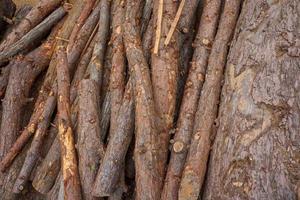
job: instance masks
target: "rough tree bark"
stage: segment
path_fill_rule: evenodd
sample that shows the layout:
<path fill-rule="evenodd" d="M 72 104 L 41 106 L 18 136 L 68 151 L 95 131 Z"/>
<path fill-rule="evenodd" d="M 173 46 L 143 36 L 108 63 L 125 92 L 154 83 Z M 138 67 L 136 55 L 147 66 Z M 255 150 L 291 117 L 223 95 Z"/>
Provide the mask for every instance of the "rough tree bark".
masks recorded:
<path fill-rule="evenodd" d="M 94 184 L 94 194 L 97 196 L 110 196 L 114 192 L 122 174 L 126 154 L 132 138 L 133 133 L 134 121 L 134 110 L 132 92 L 132 79 L 129 79 L 121 105 L 118 113 L 116 127 L 115 127 L 110 139 L 101 165 Z"/>
<path fill-rule="evenodd" d="M 155 53 L 155 44 L 154 46 L 154 51 L 151 58 L 151 75 L 154 99 L 155 103 L 155 108 L 158 115 L 159 133 L 160 139 L 156 139 L 160 142 L 160 151 L 158 160 L 162 173 L 160 182 L 158 183 L 161 190 L 162 189 L 167 159 L 168 157 L 168 151 L 170 135 L 170 131 L 173 126 L 174 117 L 176 101 L 178 74 L 179 59 L 178 32 L 174 33 L 169 44 L 166 46 L 164 42 L 172 22 L 176 14 L 177 8 L 177 2 L 172 0 L 163 0 L 163 15 L 161 27 L 156 26 L 159 14 L 159 4 L 161 0 L 154 1 L 153 16 L 154 29 L 157 30 L 161 28 L 161 35 L 153 34 L 153 43 L 154 45 L 157 37 L 160 38 L 158 46 L 158 54 Z"/>
<path fill-rule="evenodd" d="M 80 182 L 77 161 L 75 146 L 74 137 L 72 128 L 70 108 L 70 82 L 68 64 L 66 49 L 66 45 L 58 46 L 57 52 L 57 86 L 58 96 L 57 100 L 58 110 L 58 132 L 60 144 L 61 156 L 61 167 L 63 180 L 64 190 L 64 199 L 69 200 L 81 200 L 81 195 Z"/>
<path fill-rule="evenodd" d="M 101 161 L 104 155 L 104 148 L 103 143 L 101 139 L 100 125 L 99 118 L 99 106 L 98 101 L 100 92 L 96 82 L 88 79 L 83 79 L 80 83 L 78 90 L 78 107 L 77 136 L 78 137 L 77 144 L 79 163 L 79 171 L 82 189 L 83 198 L 87 200 L 98 199 L 92 196 L 92 190 L 95 178 Z"/>
<path fill-rule="evenodd" d="M 109 87 L 111 96 L 111 104 L 110 127 L 110 133 L 114 133 L 114 130 L 117 125 L 117 121 L 118 113 L 122 100 L 125 87 L 125 76 L 126 64 L 125 51 L 123 41 L 123 28 L 124 18 L 125 14 L 124 1 L 120 0 L 118 1 L 114 1 L 112 7 L 112 34 L 111 38 L 112 48 L 112 67 L 110 79 L 110 83 Z"/>
<path fill-rule="evenodd" d="M 3 107 L 4 109 L 2 114 L 1 129 L 1 137 L 3 137 L 1 140 L 2 144 L 0 147 L 1 154 L 0 158 L 2 159 L 0 165 L 1 171 L 4 171 L 9 165 L 12 161 L 15 156 L 18 152 L 13 150 L 9 149 L 12 145 L 15 146 L 19 146 L 18 142 L 14 143 L 17 137 L 20 128 L 20 124 L 22 109 L 27 100 L 29 91 L 35 78 L 39 75 L 41 71 L 45 69 L 49 63 L 53 53 L 55 41 L 55 37 L 59 28 L 59 24 L 54 31 L 51 33 L 47 41 L 38 48 L 31 52 L 27 55 L 25 57 L 21 56 L 15 59 L 11 64 L 11 73 L 9 79 L 9 84 L 3 103 Z M 36 57 L 39 57 L 43 59 L 36 60 Z M 7 156 L 5 154 L 8 152 Z"/>
<path fill-rule="evenodd" d="M 206 68 L 211 46 L 213 44 L 221 5 L 221 0 L 212 0 L 210 1 L 206 1 L 203 11 L 197 35 L 194 43 L 196 46 L 190 68 L 184 92 L 183 98 L 177 123 L 177 127 L 174 138 L 174 142 L 169 163 L 163 191 L 162 195 L 162 199 L 178 199 L 178 192 L 180 181 L 190 142 L 192 135 L 194 121 L 201 90 L 206 72 Z"/>
<path fill-rule="evenodd" d="M 209 58 L 205 80 L 201 93 L 195 118 L 193 130 L 193 136 L 189 150 L 189 152 L 182 175 L 178 196 L 180 200 L 189 199 L 198 199 L 199 194 L 203 183 L 206 172 L 206 167 L 211 145 L 210 140 L 213 140 L 213 131 L 218 109 L 223 73 L 226 62 L 226 59 L 231 38 L 234 31 L 240 8 L 240 0 L 233 0 L 225 2 L 223 11 L 218 28 L 218 31 L 213 44 L 211 53 Z"/>
<path fill-rule="evenodd" d="M 48 98 L 52 98 L 49 94 L 53 88 L 55 88 L 56 69 L 57 61 L 55 55 L 51 60 L 48 69 L 44 82 L 39 95 L 35 104 L 35 109 L 28 124 L 24 129 L 16 142 L 9 152 L 5 159 L 11 162 L 15 156 L 26 143 L 34 132 L 39 121 L 40 116 L 43 111 L 45 105 L 44 105 Z M 83 3 L 80 1 L 78 4 L 75 0 L 70 3 L 75 3 L 75 4 L 64 22 L 63 26 L 61 28 L 58 32 L 58 36 L 56 38 L 60 39 L 56 42 L 56 46 L 63 44 L 70 35 L 76 19 L 79 15 L 82 7 L 83 7 Z M 71 71 L 73 69 L 68 69 Z"/>
<path fill-rule="evenodd" d="M 34 7 L 18 25 L 19 26 L 15 27 L 13 31 L 8 35 L 6 37 L 2 42 L 0 45 L 0 52 L 9 47 L 23 36 L 34 27 L 39 23 L 53 10 L 60 5 L 60 4 L 62 0 L 42 0 Z"/>
<path fill-rule="evenodd" d="M 65 8 L 63 7 L 59 7 L 39 24 L 31 30 L 19 40 L 13 44 L 4 51 L 0 53 L 0 63 L 6 61 L 11 57 L 21 52 L 27 48 L 30 44 L 37 40 L 46 33 L 47 33 L 47 31 L 51 30 L 52 26 L 53 26 L 59 22 L 67 12 Z"/>
<path fill-rule="evenodd" d="M 136 181 L 136 185 L 137 199 L 160 199 L 160 194 L 163 171 L 158 159 L 159 159 L 159 148 L 158 138 L 159 136 L 156 125 L 156 117 L 154 101 L 148 64 L 143 54 L 140 35 L 139 35 L 137 19 L 138 9 L 141 2 L 134 0 L 127 0 L 124 28 L 124 40 L 126 51 L 126 53 L 132 76 L 134 81 L 135 111 L 135 130 L 136 136 L 135 151 Z"/>
<path fill-rule="evenodd" d="M 81 29 L 83 25 L 89 16 L 91 12 L 93 9 L 94 5 L 96 1 L 97 0 L 85 0 L 85 5 L 83 9 L 82 10 L 80 15 L 76 21 L 76 23 L 73 29 L 69 39 L 68 50 L 72 49 L 76 39 L 78 33 Z"/>
<path fill-rule="evenodd" d="M 300 5 L 298 0 L 268 1 L 259 0 L 255 1 L 245 0 L 235 33 L 228 59 L 222 95 L 222 101 L 219 114 L 220 121 L 208 169 L 208 174 L 203 199 L 222 199 L 226 200 L 233 199 L 284 199 L 297 200 L 297 186 L 300 176 L 299 154 L 300 140 L 299 136 L 300 126 L 299 94 L 300 90 L 299 80 L 300 72 L 300 52 L 299 34 L 300 20 Z"/>
<path fill-rule="evenodd" d="M 60 161 L 59 142 L 58 137 L 56 137 L 43 161 L 37 171 L 32 183 L 34 188 L 39 192 L 43 194 L 47 193 L 51 189 L 60 170 L 59 165 L 60 165 Z M 77 109 L 77 105 L 74 103 L 77 96 L 77 89 L 79 82 L 84 76 L 87 67 L 90 61 L 92 54 L 95 42 L 95 38 L 94 38 L 84 54 L 81 59 L 78 65 L 72 82 L 71 89 L 70 100 L 71 98 L 72 106 L 71 111 L 73 116 L 74 112 L 73 111 Z M 56 125 L 49 130 L 50 134 L 57 135 L 57 130 Z M 75 123 L 72 116 L 72 124 Z M 57 118 L 53 121 L 55 121 L 57 125 Z M 73 118 L 76 119 L 76 117 Z"/>

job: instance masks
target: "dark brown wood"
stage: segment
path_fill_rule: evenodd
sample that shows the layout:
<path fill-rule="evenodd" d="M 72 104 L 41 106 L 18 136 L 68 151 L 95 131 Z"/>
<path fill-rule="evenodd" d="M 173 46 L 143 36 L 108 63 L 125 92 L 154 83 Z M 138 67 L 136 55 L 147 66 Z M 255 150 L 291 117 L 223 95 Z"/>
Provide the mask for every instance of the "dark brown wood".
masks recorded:
<path fill-rule="evenodd" d="M 144 34 L 143 35 L 142 39 L 142 43 L 144 55 L 146 59 L 148 64 L 150 65 L 151 55 L 153 46 L 152 42 L 153 34 L 155 33 L 153 23 L 153 18 L 152 17 L 149 22 L 146 30 Z"/>
<path fill-rule="evenodd" d="M 135 108 L 135 125 L 136 123 L 135 132 L 136 136 L 135 151 L 136 183 L 137 199 L 159 199 L 160 196 L 161 184 L 163 173 L 159 164 L 158 155 L 160 152 L 159 150 L 158 133 L 156 125 L 154 102 L 151 84 L 150 73 L 147 62 L 143 54 L 140 34 L 139 36 L 137 17 L 138 11 L 141 2 L 134 0 L 128 0 L 126 6 L 126 13 L 124 27 L 124 40 L 126 49 L 126 53 L 131 72 L 131 76 L 133 76 L 134 84 Z"/>
<path fill-rule="evenodd" d="M 134 107 L 133 98 L 132 79 L 129 79 L 122 102 L 121 106 L 119 110 L 118 115 L 116 126 L 110 137 L 105 154 L 94 184 L 93 193 L 96 196 L 100 196 L 102 197 L 107 196 L 111 196 L 116 189 L 118 183 L 122 174 L 123 168 L 125 161 L 125 157 L 133 135 L 134 121 Z"/>
<path fill-rule="evenodd" d="M 4 107 L 2 118 L 1 127 L 1 136 L 6 137 L 0 140 L 4 142 L 5 146 L 1 146 L 1 159 L 0 168 L 3 172 L 11 163 L 16 155 L 24 145 L 23 140 L 24 139 L 22 135 L 16 140 L 18 133 L 20 129 L 20 121 L 22 114 L 22 109 L 27 100 L 29 91 L 35 78 L 47 67 L 50 61 L 54 49 L 55 39 L 54 39 L 57 33 L 59 25 L 57 29 L 53 30 L 47 41 L 38 48 L 28 54 L 24 57 L 19 57 L 11 63 L 11 67 L 12 71 L 10 75 L 9 82 L 6 94 L 4 100 L 3 105 L 3 109 Z M 33 132 L 30 124 L 25 130 L 30 134 Z M 36 59 L 37 57 L 42 59 Z M 10 149 L 8 148 L 13 147 Z"/>
<path fill-rule="evenodd" d="M 6 29 L 7 25 L 11 23 L 12 20 L 11 20 L 14 15 L 16 8 L 16 6 L 12 0 L 2 0 L 0 3 L 0 41 L 2 37 L 1 36 Z"/>
<path fill-rule="evenodd" d="M 60 156 L 58 136 L 53 142 L 46 156 L 37 171 L 32 183 L 34 188 L 39 192 L 45 194 L 50 190 L 53 185 L 60 170 Z M 80 81 L 84 76 L 87 67 L 91 58 L 95 42 L 95 37 L 91 43 L 82 57 L 80 62 L 77 67 L 74 77 L 72 81 L 70 95 L 71 103 L 72 101 L 71 115 L 75 115 L 72 119 L 72 124 L 76 123 L 73 119 L 76 119 L 77 117 L 76 113 L 74 113 L 75 108 L 77 104 L 74 104 L 75 100 L 77 96 L 77 88 Z M 53 135 L 57 135 L 57 130 L 56 126 L 52 126 L 49 132 Z M 56 117 L 55 122 L 57 126 L 57 119 Z"/>
<path fill-rule="evenodd" d="M 94 5 L 96 1 L 97 0 L 84 0 L 85 4 L 85 5 L 82 10 L 80 15 L 76 21 L 76 23 L 69 38 L 68 50 L 70 50 L 75 47 L 73 45 L 77 43 L 78 42 L 75 42 L 78 37 L 78 35 L 77 35 L 83 26 L 85 24 L 88 17 L 92 15 L 89 14 L 92 12 Z M 89 33 L 88 35 L 90 35 Z"/>
<path fill-rule="evenodd" d="M 211 45 L 213 44 L 218 22 L 221 5 L 221 0 L 213 0 L 209 1 L 206 1 L 204 7 L 196 38 L 194 42 L 195 48 L 191 65 L 186 83 L 178 120 L 173 144 L 164 187 L 161 199 L 178 199 L 178 193 L 181 177 L 189 147 L 192 135 L 194 121 L 200 95 L 206 72 L 207 64 L 210 52 Z"/>
<path fill-rule="evenodd" d="M 37 40 L 46 33 L 56 24 L 61 20 L 66 13 L 67 13 L 65 8 L 63 7 L 59 7 L 39 24 L 31 30 L 19 40 L 9 47 L 4 50 L 6 51 L 0 52 L 0 63 L 6 61 L 11 57 L 21 52 L 25 49 L 33 42 Z"/>
<path fill-rule="evenodd" d="M 49 95 L 50 90 L 55 87 L 56 70 L 55 70 L 57 62 L 56 57 L 54 57 L 51 60 L 44 82 L 37 100 L 35 104 L 35 109 L 27 126 L 22 132 L 16 144 L 12 149 L 10 155 L 8 155 L 8 161 L 7 163 L 12 161 L 14 157 L 29 139 L 35 131 L 37 125 L 39 121 L 39 118 L 44 109 L 44 105 Z M 68 38 L 74 25 L 76 19 L 80 13 L 82 6 L 83 8 L 83 4 L 80 0 L 80 3 L 76 3 L 76 4 L 70 12 L 67 18 L 64 22 L 62 27 L 59 29 L 57 38 L 61 38 L 56 42 L 56 46 L 58 46 L 65 42 L 64 38 Z M 71 71 L 73 70 L 69 69 Z"/>
<path fill-rule="evenodd" d="M 180 108 L 181 103 L 182 105 L 182 99 L 184 94 L 184 90 L 190 66 L 190 62 L 192 61 L 193 51 L 195 47 L 193 46 L 193 42 L 195 38 L 197 33 L 197 28 L 195 32 L 194 28 L 197 27 L 197 23 L 200 23 L 201 13 L 202 15 L 202 10 L 199 5 L 200 0 L 186 0 L 185 4 L 182 11 L 177 27 L 179 36 L 178 37 L 178 42 L 180 54 L 179 76 L 178 75 L 177 92 L 176 106 L 175 115 L 175 119 L 178 119 Z M 202 5 L 207 3 L 207 1 L 201 1 Z"/>
<path fill-rule="evenodd" d="M 9 77 L 9 73 L 11 69 L 11 65 L 9 64 L 1 68 L 0 81 L 0 97 L 3 97 L 6 89 Z M 19 8 L 14 17 L 14 25 L 17 26 L 24 17 L 29 13 L 32 8 L 32 7 L 28 5 L 25 5 L 20 8 Z M 13 26 L 9 26 L 6 30 L 4 34 L 4 37 L 11 32 L 12 32 Z"/>
<path fill-rule="evenodd" d="M 47 129 L 51 120 L 51 117 L 55 108 L 56 104 L 53 102 L 56 101 L 55 95 L 54 97 L 52 92 L 50 93 L 51 97 L 47 98 L 45 105 L 50 105 L 45 107 L 40 117 L 40 121 L 41 121 L 38 125 L 30 147 L 28 151 L 27 152 L 25 160 L 17 179 L 14 185 L 13 191 L 14 193 L 18 193 L 22 192 L 26 185 L 31 173 L 35 166 L 40 156 L 40 151 L 42 147 L 43 143 L 43 139 L 44 139 L 47 132 Z"/>
<path fill-rule="evenodd" d="M 41 0 L 26 16 L 14 29 L 9 35 L 7 35 L 5 39 L 1 42 L 0 47 L 0 52 L 1 52 L 5 49 L 9 48 L 10 46 L 21 38 L 34 27 L 38 24 L 50 13 L 56 8 L 59 6 L 62 1 L 63 0 Z"/>
<path fill-rule="evenodd" d="M 153 9 L 153 0 L 146 0 L 144 5 L 143 10 L 141 22 L 142 22 L 141 27 L 141 36 L 143 37 L 144 34 L 148 28 L 147 28 L 149 25 Z"/>
<path fill-rule="evenodd" d="M 51 147 L 48 152 L 48 153 L 41 164 L 38 168 L 35 176 L 32 183 L 33 187 L 39 192 L 43 194 L 46 194 L 52 187 L 60 170 L 60 148 L 59 141 L 58 137 L 56 137 Z"/>
<path fill-rule="evenodd" d="M 101 107 L 100 119 L 101 135 L 102 140 L 104 141 L 105 139 L 106 138 L 110 123 L 111 107 L 111 93 L 108 91 L 105 96 Z"/>
<path fill-rule="evenodd" d="M 74 138 L 72 127 L 70 111 L 70 81 L 66 49 L 66 45 L 62 45 L 58 46 L 57 53 L 57 84 L 58 96 L 57 100 L 58 110 L 58 132 L 61 150 L 61 166 L 63 178 L 64 192 L 64 199 L 69 200 L 81 200 L 81 192 L 79 175 L 76 154 Z"/>
<path fill-rule="evenodd" d="M 125 51 L 123 41 L 123 26 L 125 14 L 124 1 L 120 0 L 118 1 L 114 1 L 112 5 L 112 34 L 111 38 L 112 48 L 112 66 L 110 78 L 110 83 L 109 87 L 111 98 L 111 104 L 110 127 L 110 137 L 114 131 L 118 124 L 117 120 L 120 106 L 121 106 L 124 91 L 125 87 L 125 76 L 126 64 Z"/>
<path fill-rule="evenodd" d="M 68 43 L 68 48 L 72 48 L 69 51 L 68 55 L 68 59 L 69 65 L 73 66 L 76 65 L 88 40 L 92 34 L 99 20 L 99 15 L 101 6 L 98 4 L 88 18 L 77 34 L 75 40 L 72 45 L 72 47 L 70 46 L 71 44 L 71 40 L 69 44 Z M 73 28 L 73 32 L 76 28 L 78 24 L 76 24 L 74 30 Z"/>
<path fill-rule="evenodd" d="M 59 193 L 60 189 L 60 186 L 62 182 L 62 175 L 63 174 L 59 173 L 52 188 L 51 189 L 46 195 L 46 200 L 58 200 Z"/>
<path fill-rule="evenodd" d="M 157 183 L 161 191 L 163 185 L 163 181 L 165 174 L 168 155 L 168 151 L 170 136 L 170 131 L 173 127 L 174 118 L 176 102 L 177 86 L 178 77 L 179 57 L 178 35 L 175 31 L 170 42 L 167 46 L 164 45 L 165 39 L 176 14 L 177 8 L 177 2 L 172 0 L 163 0 L 163 15 L 161 27 L 161 32 L 159 44 L 158 53 L 153 52 L 151 58 L 151 74 L 153 91 L 156 111 L 158 115 L 159 133 L 159 139 L 156 140 L 160 142 L 159 149 L 160 152 L 157 159 L 162 172 L 160 182 Z M 157 29 L 159 1 L 154 1 L 153 15 L 154 29 Z M 156 38 L 156 34 L 153 34 L 153 44 L 155 44 Z"/>
<path fill-rule="evenodd" d="M 78 139 L 77 144 L 79 163 L 79 171 L 82 188 L 83 199 L 90 200 L 96 199 L 92 194 L 93 185 L 95 180 L 100 163 L 104 155 L 104 147 L 101 138 L 99 118 L 99 105 L 98 101 L 99 97 L 99 89 L 97 83 L 94 81 L 89 79 L 85 79 L 80 82 L 78 90 L 78 98 L 79 100 L 78 105 L 79 113 L 78 111 L 77 131 Z"/>
<path fill-rule="evenodd" d="M 99 26 L 98 31 L 96 36 L 96 43 L 93 52 L 92 58 L 90 62 L 88 67 L 89 73 L 89 77 L 97 83 L 98 83 L 99 87 L 100 88 L 101 88 L 103 72 L 103 68 L 105 55 L 109 33 L 110 15 L 110 7 L 111 1 L 107 0 L 101 0 L 99 4 L 100 4 L 100 9 Z"/>
<path fill-rule="evenodd" d="M 220 123 L 212 151 L 206 185 L 204 189 L 204 199 L 222 199 L 226 200 L 233 199 L 285 199 L 296 200 L 299 183 L 299 165 L 297 161 L 299 142 L 299 93 L 300 89 L 298 84 L 300 72 L 299 65 L 299 22 L 299 2 L 295 0 L 289 1 L 266 2 L 261 0 L 257 1 L 245 0 L 243 5 L 228 58 L 219 116 Z"/>
<path fill-rule="evenodd" d="M 189 152 L 182 175 L 182 177 L 178 194 L 179 199 L 198 199 L 199 194 L 202 187 L 206 171 L 206 167 L 211 145 L 213 130 L 213 126 L 217 116 L 218 106 L 221 88 L 221 83 L 223 75 L 223 70 L 226 63 L 228 48 L 233 33 L 235 29 L 236 22 L 239 14 L 241 0 L 233 0 L 231 1 L 226 1 L 224 7 L 221 17 L 216 37 L 212 47 L 212 51 L 209 58 L 207 69 L 207 73 L 199 101 L 193 129 L 193 136 L 189 150 Z"/>

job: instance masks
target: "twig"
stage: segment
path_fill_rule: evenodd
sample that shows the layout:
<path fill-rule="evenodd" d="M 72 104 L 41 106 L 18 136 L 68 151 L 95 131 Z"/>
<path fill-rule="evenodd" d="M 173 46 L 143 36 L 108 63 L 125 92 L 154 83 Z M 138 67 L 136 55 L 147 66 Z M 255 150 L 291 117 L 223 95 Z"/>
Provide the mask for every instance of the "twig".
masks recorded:
<path fill-rule="evenodd" d="M 156 29 L 155 41 L 154 48 L 154 54 L 158 54 L 159 46 L 160 46 L 161 30 L 163 14 L 163 8 L 164 0 L 159 0 L 158 13 Z"/>
<path fill-rule="evenodd" d="M 97 41 L 96 42 L 93 52 L 92 58 L 90 63 L 88 67 L 89 73 L 90 78 L 98 83 L 99 87 L 100 88 L 101 88 L 103 72 L 103 68 L 104 60 L 107 44 L 107 40 L 109 33 L 110 13 L 110 7 L 111 1 L 109 0 L 101 0 L 99 4 L 100 8 L 99 28 L 98 29 L 97 35 L 95 36 Z"/>
<path fill-rule="evenodd" d="M 176 14 L 175 18 L 172 23 L 171 26 L 171 27 L 168 33 L 165 41 L 164 44 L 167 46 L 169 43 L 176 28 L 178 22 L 180 18 L 183 8 L 185 4 L 185 0 L 181 0 L 179 7 Z"/>

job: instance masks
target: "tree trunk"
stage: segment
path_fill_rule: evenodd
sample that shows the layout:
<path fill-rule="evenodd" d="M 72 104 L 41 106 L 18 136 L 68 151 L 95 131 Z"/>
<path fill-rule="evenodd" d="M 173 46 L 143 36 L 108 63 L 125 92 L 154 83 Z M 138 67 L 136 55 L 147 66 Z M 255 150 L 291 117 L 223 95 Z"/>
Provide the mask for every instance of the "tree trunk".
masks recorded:
<path fill-rule="evenodd" d="M 300 128 L 300 113 L 299 104 L 300 98 L 299 94 L 300 90 L 299 80 L 300 72 L 299 45 L 300 5 L 298 0 L 269 1 L 259 0 L 255 1 L 245 0 L 243 6 L 228 59 L 222 95 L 222 101 L 219 114 L 220 123 L 217 133 L 210 161 L 203 199 L 221 199 L 225 200 L 234 199 L 297 199 L 297 186 L 300 176 L 299 154 L 300 138 L 299 134 Z"/>

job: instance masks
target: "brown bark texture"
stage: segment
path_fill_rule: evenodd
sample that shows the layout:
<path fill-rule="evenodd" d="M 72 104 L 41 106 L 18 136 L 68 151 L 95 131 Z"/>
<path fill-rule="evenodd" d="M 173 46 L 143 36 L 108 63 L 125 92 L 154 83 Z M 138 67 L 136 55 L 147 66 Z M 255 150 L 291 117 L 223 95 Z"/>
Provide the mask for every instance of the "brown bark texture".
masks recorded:
<path fill-rule="evenodd" d="M 2 114 L 1 129 L 0 134 L 4 138 L 0 140 L 3 142 L 0 148 L 1 150 L 1 159 L 0 168 L 3 172 L 10 164 L 13 160 L 16 155 L 24 145 L 24 143 L 18 141 L 23 141 L 23 136 L 19 137 L 16 142 L 17 134 L 20 129 L 20 122 L 23 108 L 26 102 L 26 99 L 29 98 L 28 94 L 34 80 L 39 75 L 41 71 L 45 69 L 49 63 L 54 50 L 55 38 L 58 30 L 54 29 L 50 35 L 47 41 L 38 48 L 29 53 L 25 57 L 21 56 L 17 58 L 10 64 L 12 69 L 9 79 L 8 83 L 9 83 L 4 99 L 3 104 L 4 109 Z M 25 130 L 31 133 L 35 130 L 31 130 L 31 125 Z M 37 57 L 42 58 L 38 60 L 34 58 Z"/>
<path fill-rule="evenodd" d="M 43 194 L 48 192 L 51 189 L 60 170 L 59 166 L 60 164 L 60 156 L 59 141 L 57 136 L 51 146 L 46 156 L 37 171 L 32 183 L 35 189 Z M 71 111 L 73 116 L 74 114 L 73 110 L 77 110 L 77 105 L 75 102 L 77 95 L 77 88 L 80 81 L 84 76 L 87 67 L 91 57 L 95 41 L 94 38 L 91 43 L 82 57 L 78 65 L 71 85 L 70 98 L 72 105 Z M 57 127 L 55 126 L 49 130 L 50 134 L 57 135 Z M 72 124 L 76 123 L 73 119 L 77 118 L 76 114 L 75 117 L 72 117 Z M 54 121 L 56 122 L 55 124 L 57 125 L 57 117 Z"/>
<path fill-rule="evenodd" d="M 162 188 L 165 171 L 168 157 L 168 149 L 170 137 L 170 131 L 173 126 L 175 110 L 177 89 L 179 59 L 178 32 L 174 33 L 170 42 L 167 46 L 163 44 L 177 10 L 177 2 L 170 0 L 163 0 L 163 15 L 161 27 L 161 34 L 160 36 L 153 34 L 153 43 L 155 43 L 156 37 L 160 37 L 158 52 L 158 54 L 152 53 L 151 62 L 151 75 L 154 99 L 155 103 L 155 109 L 158 115 L 157 121 L 159 125 L 158 129 L 159 133 L 160 151 L 158 160 L 158 164 L 162 173 L 160 178 L 159 187 Z M 157 25 L 159 1 L 154 1 L 153 15 L 154 29 L 160 28 Z"/>
<path fill-rule="evenodd" d="M 299 83 L 299 21 L 300 6 L 298 0 L 268 2 L 259 0 L 255 1 L 245 0 L 243 5 L 228 58 L 224 84 L 222 92 L 222 99 L 219 114 L 219 126 L 208 166 L 208 174 L 203 197 L 205 199 L 297 199 L 297 190 L 299 178 L 299 166 L 298 162 L 299 150 Z"/>
<path fill-rule="evenodd" d="M 69 200 L 81 200 L 81 192 L 79 175 L 77 161 L 75 146 L 74 137 L 72 127 L 70 112 L 70 81 L 66 48 L 67 47 L 63 46 L 58 46 L 57 53 L 57 80 L 58 96 L 57 100 L 58 110 L 58 132 L 61 150 L 61 166 L 63 178 L 64 192 L 64 199 Z"/>
<path fill-rule="evenodd" d="M 209 58 L 206 75 L 198 105 L 193 131 L 193 136 L 183 172 L 178 195 L 179 199 L 197 199 L 201 190 L 206 172 L 207 161 L 208 159 L 211 145 L 211 141 L 213 141 L 213 131 L 214 125 L 217 115 L 219 101 L 222 81 L 224 68 L 226 63 L 227 52 L 236 23 L 238 17 L 241 0 L 233 0 L 225 2 L 218 29 L 212 48 L 212 51 Z"/>
<path fill-rule="evenodd" d="M 97 0 L 84 0 L 85 4 L 85 5 L 82 10 L 80 15 L 76 21 L 76 23 L 73 29 L 69 38 L 68 50 L 69 50 L 75 47 L 72 46 L 78 42 L 75 42 L 77 37 L 78 37 L 77 35 L 81 29 L 87 19 L 90 15 L 90 14 L 93 9 L 94 5 L 96 1 Z"/>
<path fill-rule="evenodd" d="M 122 101 L 123 95 L 125 88 L 125 77 L 126 63 L 125 51 L 123 41 L 123 28 L 124 18 L 125 14 L 124 1 L 118 0 L 120 1 L 114 1 L 112 5 L 112 34 L 111 38 L 112 48 L 112 68 L 110 78 L 110 83 L 109 88 L 111 96 L 111 104 L 110 133 L 113 133 L 115 128 L 117 125 L 117 119 L 119 111 Z"/>
<path fill-rule="evenodd" d="M 0 62 L 2 62 L 6 61 L 11 57 L 21 52 L 25 49 L 33 42 L 39 39 L 46 32 L 50 30 L 51 30 L 52 26 L 53 26 L 58 23 L 59 19 L 60 21 L 66 13 L 66 9 L 63 7 L 59 7 L 45 19 L 39 24 L 30 31 L 19 40 L 9 47 L 4 51 L 0 53 Z"/>
<path fill-rule="evenodd" d="M 1 42 L 0 47 L 0 49 L 1 53 L 4 49 L 9 48 L 9 47 L 23 36 L 39 23 L 52 11 L 61 4 L 61 0 L 43 0 L 38 3 L 14 29 L 9 35 L 7 35 L 5 39 Z"/>
<path fill-rule="evenodd" d="M 44 105 L 48 97 L 52 99 L 52 95 L 48 96 L 52 88 L 56 91 L 55 87 L 55 83 L 56 73 L 55 69 L 57 62 L 55 55 L 51 60 L 48 69 L 44 82 L 37 100 L 35 104 L 35 109 L 27 126 L 22 132 L 14 146 L 9 153 L 12 155 L 7 155 L 8 162 L 12 162 L 13 158 L 19 151 L 29 139 L 34 132 L 39 121 L 39 118 L 44 108 Z M 68 38 L 74 25 L 74 20 L 79 14 L 82 7 L 82 3 L 77 3 L 79 4 L 74 5 L 67 18 L 64 22 L 62 27 L 59 29 L 57 38 L 60 39 L 56 42 L 56 46 L 58 46 L 62 43 L 66 41 L 64 38 Z M 13 142 L 14 140 L 9 141 Z M 72 71 L 72 69 L 69 70 Z"/>
<path fill-rule="evenodd" d="M 211 46 L 214 41 L 214 38 L 217 26 L 221 4 L 221 0 L 214 0 L 210 1 L 206 1 L 199 26 L 198 33 L 194 42 L 196 48 L 195 48 L 184 92 L 178 120 L 177 121 L 177 128 L 175 133 L 173 146 L 169 163 L 163 191 L 162 195 L 162 199 L 177 199 L 180 181 L 184 165 L 189 148 L 193 130 L 193 126 L 199 98 L 206 72 L 206 68 Z"/>
<path fill-rule="evenodd" d="M 77 144 L 79 163 L 79 171 L 82 189 L 83 198 L 87 200 L 97 199 L 92 196 L 92 190 L 95 178 L 101 161 L 103 157 L 104 151 L 104 147 L 101 138 L 99 117 L 98 115 L 99 105 L 98 101 L 99 95 L 99 89 L 96 82 L 92 80 L 88 79 L 83 79 L 80 83 L 78 90 L 78 98 L 79 100 L 78 105 L 79 113 L 78 111 L 77 131 L 78 137 Z"/>
<path fill-rule="evenodd" d="M 118 115 L 116 126 L 114 129 L 108 143 L 105 154 L 94 184 L 94 189 L 93 189 L 95 196 L 110 196 L 114 192 L 122 174 L 123 168 L 125 161 L 125 157 L 133 135 L 134 119 L 134 112 L 132 82 L 129 78 L 121 106 L 119 110 Z"/>
<path fill-rule="evenodd" d="M 156 125 L 154 101 L 152 89 L 151 85 L 150 72 L 147 62 L 143 54 L 140 35 L 137 29 L 137 23 L 136 18 L 141 1 L 128 0 L 126 6 L 126 13 L 124 27 L 124 40 L 126 49 L 126 53 L 131 72 L 134 82 L 135 110 L 135 132 L 136 136 L 135 151 L 136 181 L 137 199 L 159 199 L 163 172 L 160 167 L 158 158 L 159 148 L 157 138 L 159 137 Z"/>

